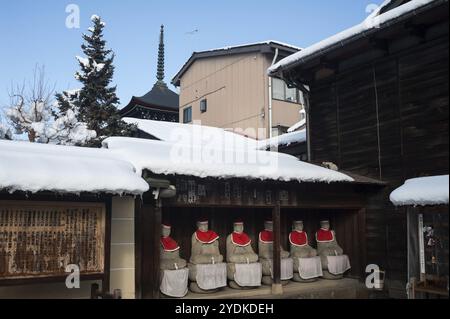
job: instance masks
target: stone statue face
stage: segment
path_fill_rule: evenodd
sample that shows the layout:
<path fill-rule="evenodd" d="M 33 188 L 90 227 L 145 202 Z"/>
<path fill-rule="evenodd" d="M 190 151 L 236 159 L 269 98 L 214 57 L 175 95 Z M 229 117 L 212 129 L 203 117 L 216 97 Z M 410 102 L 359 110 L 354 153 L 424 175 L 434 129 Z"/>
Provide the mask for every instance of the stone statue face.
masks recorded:
<path fill-rule="evenodd" d="M 207 232 L 209 230 L 209 226 L 208 223 L 197 223 L 197 226 L 198 230 L 202 231 L 203 232 Z"/>
<path fill-rule="evenodd" d="M 166 226 L 162 226 L 162 236 L 166 238 L 170 236 L 171 232 L 171 228 Z"/>
<path fill-rule="evenodd" d="M 273 223 L 271 222 L 265 222 L 264 227 L 265 225 L 265 230 L 273 231 Z"/>
<path fill-rule="evenodd" d="M 295 221 L 293 224 L 293 230 L 296 231 L 303 231 L 304 227 L 303 221 Z"/>
<path fill-rule="evenodd" d="M 239 233 L 243 233 L 244 231 L 244 224 L 234 224 L 234 232 Z"/>
<path fill-rule="evenodd" d="M 328 221 L 321 221 L 321 228 L 325 230 L 330 230 L 330 222 Z"/>

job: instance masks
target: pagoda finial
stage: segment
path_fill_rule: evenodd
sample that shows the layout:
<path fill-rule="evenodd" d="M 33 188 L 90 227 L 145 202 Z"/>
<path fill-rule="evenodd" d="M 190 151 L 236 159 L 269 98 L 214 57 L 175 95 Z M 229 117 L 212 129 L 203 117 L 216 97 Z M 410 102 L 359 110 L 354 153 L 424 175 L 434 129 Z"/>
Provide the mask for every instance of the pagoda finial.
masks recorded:
<path fill-rule="evenodd" d="M 158 85 L 159 84 L 165 84 L 164 80 L 165 76 L 164 67 L 165 59 L 164 54 L 165 56 L 164 37 L 164 25 L 161 25 L 160 38 L 159 48 L 158 53 L 157 74 Z"/>

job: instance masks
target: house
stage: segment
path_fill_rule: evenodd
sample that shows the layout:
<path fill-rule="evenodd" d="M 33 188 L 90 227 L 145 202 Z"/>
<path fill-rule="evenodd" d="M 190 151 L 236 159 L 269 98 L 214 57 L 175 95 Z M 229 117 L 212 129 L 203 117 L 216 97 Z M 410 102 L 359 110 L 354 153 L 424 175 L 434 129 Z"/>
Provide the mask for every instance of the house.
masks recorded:
<path fill-rule="evenodd" d="M 379 265 L 386 273 L 386 287 L 391 296 L 404 297 L 407 279 L 407 226 L 405 208 L 395 208 L 389 199 L 389 194 L 407 180 L 413 178 L 448 174 L 449 152 L 449 75 L 448 0 L 405 0 L 401 1 L 387 1 L 362 23 L 296 53 L 269 68 L 269 75 L 281 79 L 302 90 L 307 96 L 308 148 L 309 157 L 313 163 L 333 162 L 340 170 L 352 172 L 387 182 L 390 186 L 372 200 L 367 209 L 367 226 L 365 230 L 367 241 L 367 262 Z"/>
<path fill-rule="evenodd" d="M 229 47 L 194 53 L 172 80 L 172 84 L 180 88 L 180 122 L 187 123 L 199 121 L 204 125 L 229 129 L 242 129 L 248 137 L 260 139 L 265 139 L 286 133 L 287 129 L 301 120 L 299 112 L 303 109 L 303 101 L 302 94 L 296 89 L 291 89 L 282 81 L 277 79 L 271 80 L 266 73 L 267 68 L 275 62 L 302 49 L 293 46 L 275 41 L 263 42 Z"/>
<path fill-rule="evenodd" d="M 449 297 L 448 285 L 449 271 L 449 260 L 448 256 L 449 244 L 449 175 L 415 178 L 408 181 L 390 194 L 390 199 L 395 206 L 406 208 L 407 218 L 407 240 L 408 268 L 409 298 L 414 299 L 421 297 Z"/>
<path fill-rule="evenodd" d="M 104 293 L 119 289 L 123 298 L 135 298 L 134 275 L 135 268 L 134 255 L 134 197 L 148 191 L 149 186 L 140 176 L 136 175 L 132 164 L 112 156 L 107 150 L 51 145 L 13 141 L 0 141 L 0 298 L 26 299 L 31 298 L 88 298 L 92 296 L 91 285 L 98 285 Z M 78 268 L 81 281 L 78 289 L 68 289 L 65 283 L 67 277 L 75 271 L 74 264 Z"/>
<path fill-rule="evenodd" d="M 131 117 L 141 119 L 147 119 L 172 122 L 178 122 L 179 118 L 179 98 L 178 94 L 169 89 L 167 85 L 164 81 L 164 26 L 161 26 L 160 42 L 158 54 L 157 77 L 157 81 L 151 90 L 143 96 L 139 97 L 133 96 L 130 102 L 120 112 L 121 117 Z"/>

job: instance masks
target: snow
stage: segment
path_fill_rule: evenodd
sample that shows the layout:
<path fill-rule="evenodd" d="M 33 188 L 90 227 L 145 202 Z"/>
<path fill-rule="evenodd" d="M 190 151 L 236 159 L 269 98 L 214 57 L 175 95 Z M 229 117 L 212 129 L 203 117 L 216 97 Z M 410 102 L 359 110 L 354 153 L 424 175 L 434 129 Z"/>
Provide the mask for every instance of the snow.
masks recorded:
<path fill-rule="evenodd" d="M 96 20 L 100 20 L 100 17 L 97 15 L 95 14 L 91 16 L 91 21 L 95 22 L 94 21 Z"/>
<path fill-rule="evenodd" d="M 259 144 L 258 149 L 264 150 L 265 149 L 271 149 L 276 148 L 280 146 L 288 146 L 292 144 L 306 142 L 306 130 L 304 129 L 305 130 L 296 131 L 271 138 L 264 141 L 260 141 Z"/>
<path fill-rule="evenodd" d="M 279 146 L 288 146 L 294 143 L 306 142 L 306 130 L 290 133 L 275 137 L 271 139 L 258 141 L 254 139 L 246 137 L 240 134 L 220 128 L 213 127 L 196 124 L 185 124 L 161 121 L 145 120 L 133 118 L 124 118 L 123 120 L 129 124 L 136 124 L 139 129 L 155 137 L 160 140 L 171 143 L 182 143 L 186 145 L 195 145 L 234 150 L 234 149 L 251 151 L 258 150 L 265 150 L 269 148 L 275 148 Z"/>
<path fill-rule="evenodd" d="M 404 185 L 392 192 L 390 196 L 390 199 L 393 204 L 397 206 L 417 206 L 440 205 L 449 205 L 449 175 L 425 177 L 407 180 Z"/>
<path fill-rule="evenodd" d="M 300 112 L 301 117 L 301 121 L 300 121 L 289 128 L 287 132 L 290 133 L 291 133 L 298 130 L 302 128 L 307 125 L 306 120 L 306 111 L 302 109 Z"/>
<path fill-rule="evenodd" d="M 352 178 L 344 174 L 300 161 L 296 158 L 289 155 L 273 152 L 237 149 L 227 149 L 218 147 L 213 143 L 209 145 L 197 145 L 131 138 L 119 137 L 112 137 L 104 140 L 103 145 L 119 157 L 133 163 L 139 175 L 145 169 L 157 174 L 168 175 L 184 175 L 205 178 L 209 177 L 222 179 L 233 178 L 239 178 L 255 180 L 267 180 L 309 182 L 353 182 Z"/>
<path fill-rule="evenodd" d="M 210 52 L 217 51 L 228 50 L 250 46 L 261 45 L 266 44 L 268 45 L 273 44 L 283 46 L 297 50 L 302 50 L 302 48 L 275 40 L 266 40 L 266 41 L 243 44 L 234 46 L 230 46 L 203 51 L 201 52 Z"/>
<path fill-rule="evenodd" d="M 120 194 L 142 194 L 149 189 L 148 184 L 134 172 L 134 168 L 130 163 L 116 158 L 110 154 L 107 150 L 39 144 L 26 142 L 10 141 L 0 141 L 0 189 L 11 192 L 18 191 L 34 192 L 47 191 L 62 193 L 73 193 L 77 194 L 82 192 Z"/>
<path fill-rule="evenodd" d="M 194 145 L 215 145 L 218 147 L 236 149 L 255 149 L 258 147 L 258 143 L 255 139 L 249 138 L 244 136 L 224 129 L 196 124 L 186 124 L 167 122 L 162 121 L 144 120 L 133 118 L 123 118 L 124 121 L 129 124 L 136 124 L 139 129 L 165 142 L 178 143 L 184 143 Z"/>
<path fill-rule="evenodd" d="M 374 12 L 366 19 L 362 23 L 355 26 L 317 43 L 280 61 L 268 69 L 269 75 L 274 75 L 294 64 L 307 60 L 317 53 L 323 53 L 328 49 L 334 46 L 343 45 L 344 41 L 348 40 L 357 35 L 363 34 L 377 29 L 381 26 L 390 22 L 395 19 L 412 12 L 437 0 L 411 0 L 411 1 L 384 13 L 380 14 L 381 9 L 387 5 L 392 1 L 385 1 L 379 9 Z"/>
<path fill-rule="evenodd" d="M 289 133 L 290 133 L 294 132 L 298 130 L 306 125 L 306 119 L 304 119 L 302 120 L 290 127 L 287 131 Z"/>
<path fill-rule="evenodd" d="M 93 71 L 100 72 L 105 66 L 105 64 L 103 63 L 97 63 L 96 61 L 92 61 L 92 64 L 90 59 L 81 57 L 80 56 L 76 56 L 76 58 L 79 62 L 79 63 L 83 65 L 85 69 L 89 70 L 92 69 Z M 89 74 L 93 73 L 92 72 L 91 70 Z"/>

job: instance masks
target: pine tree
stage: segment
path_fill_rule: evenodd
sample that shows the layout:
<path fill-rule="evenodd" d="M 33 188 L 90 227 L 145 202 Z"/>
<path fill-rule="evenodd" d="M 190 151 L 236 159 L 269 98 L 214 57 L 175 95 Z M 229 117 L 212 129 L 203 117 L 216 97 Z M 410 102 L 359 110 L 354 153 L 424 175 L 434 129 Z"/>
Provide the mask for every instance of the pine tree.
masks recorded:
<path fill-rule="evenodd" d="M 121 120 L 118 110 L 119 99 L 116 94 L 116 86 L 110 86 L 112 81 L 114 72 L 114 54 L 111 50 L 106 48 L 106 42 L 103 38 L 103 32 L 105 24 L 100 17 L 94 15 L 91 19 L 94 25 L 89 28 L 89 34 L 84 34 L 83 37 L 84 42 L 81 47 L 86 58 L 81 57 L 77 57 L 81 70 L 75 74 L 75 78 L 81 82 L 82 86 L 77 95 L 72 95 L 65 92 L 56 96 L 59 106 L 60 113 L 63 114 L 74 105 L 77 109 L 77 117 L 79 121 L 87 124 L 88 129 L 96 131 L 98 137 L 92 140 L 89 144 L 98 146 L 105 137 L 114 136 L 134 136 L 137 130 L 134 125 L 130 125 Z"/>

